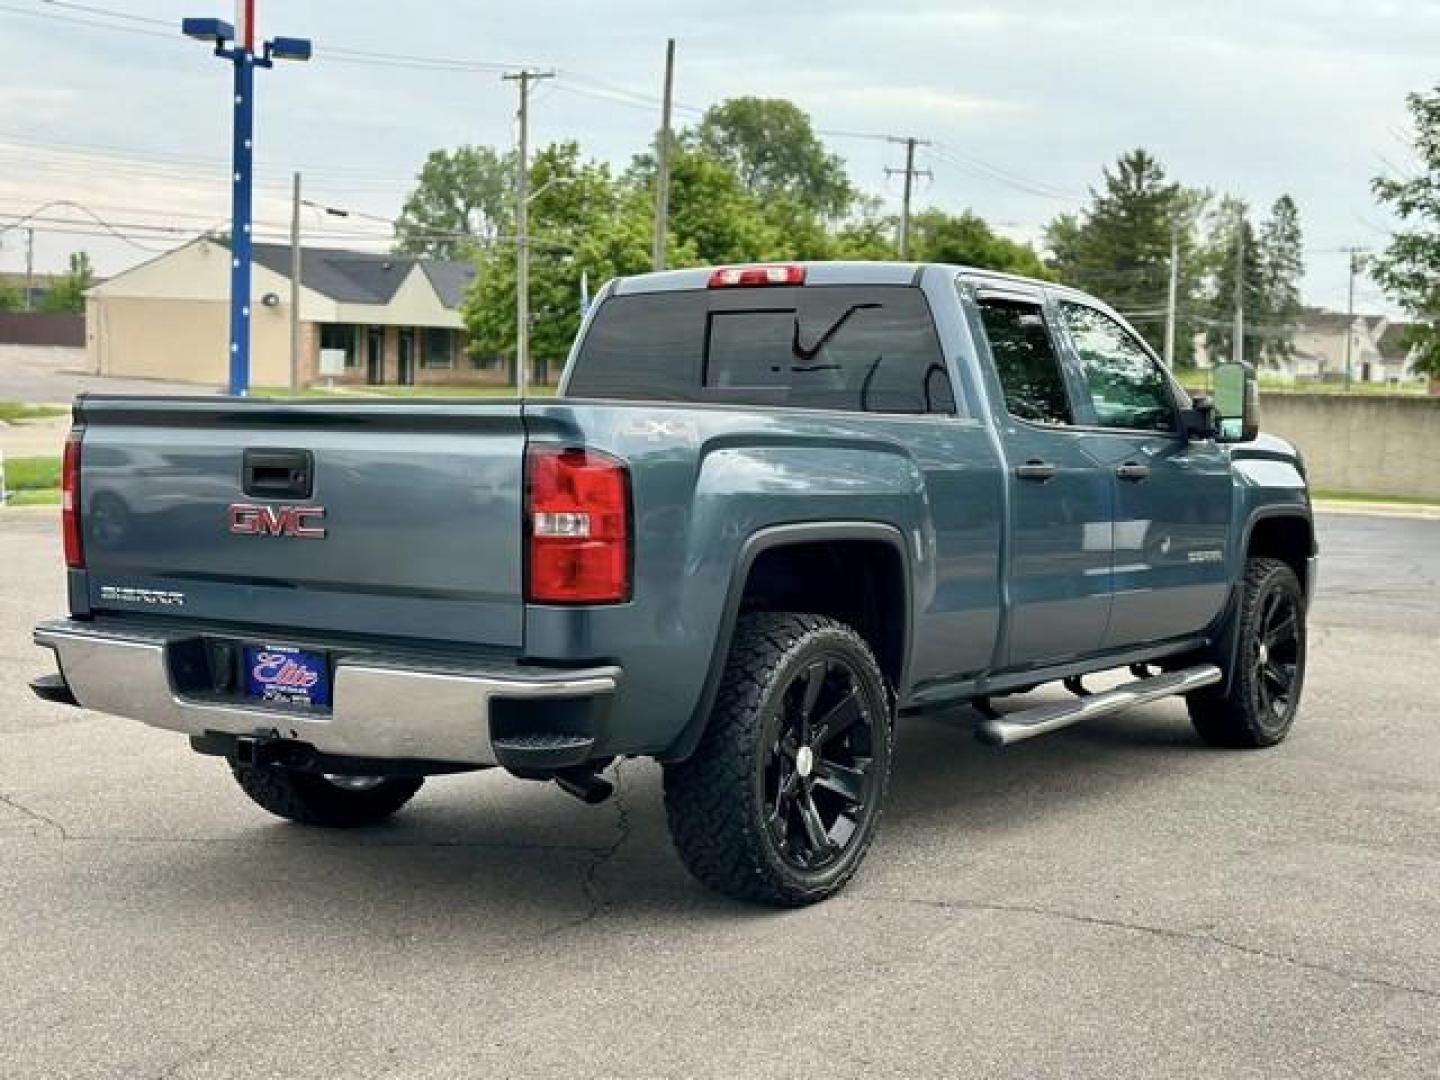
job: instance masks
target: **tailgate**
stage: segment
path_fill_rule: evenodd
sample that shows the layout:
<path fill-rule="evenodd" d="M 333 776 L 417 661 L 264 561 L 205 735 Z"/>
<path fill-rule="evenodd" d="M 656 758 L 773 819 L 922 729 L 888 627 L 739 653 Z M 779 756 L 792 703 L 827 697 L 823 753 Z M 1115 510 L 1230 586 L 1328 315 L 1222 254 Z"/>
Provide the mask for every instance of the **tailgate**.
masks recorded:
<path fill-rule="evenodd" d="M 519 647 L 522 642 L 522 495 L 525 431 L 519 402 L 473 404 L 308 402 L 198 399 L 85 398 L 77 409 L 84 430 L 79 491 L 90 606 L 96 611 L 124 611 L 255 625 L 271 636 L 288 629 Z"/>

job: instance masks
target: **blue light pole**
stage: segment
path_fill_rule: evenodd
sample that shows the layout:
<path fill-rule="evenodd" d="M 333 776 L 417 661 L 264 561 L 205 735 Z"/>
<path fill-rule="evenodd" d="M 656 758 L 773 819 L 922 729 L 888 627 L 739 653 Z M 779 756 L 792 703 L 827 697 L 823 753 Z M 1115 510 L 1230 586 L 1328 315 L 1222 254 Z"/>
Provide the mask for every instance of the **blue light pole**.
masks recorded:
<path fill-rule="evenodd" d="M 237 396 L 248 395 L 250 374 L 250 304 L 252 247 L 254 87 L 254 68 L 272 68 L 275 60 L 309 60 L 313 49 L 309 39 L 277 37 L 264 43 L 261 55 L 255 53 L 254 12 L 255 0 L 237 0 L 238 35 L 234 26 L 217 18 L 187 18 L 182 21 L 182 32 L 193 39 L 213 44 L 215 54 L 231 62 L 234 68 L 232 174 L 232 205 L 229 370 L 228 393 Z"/>

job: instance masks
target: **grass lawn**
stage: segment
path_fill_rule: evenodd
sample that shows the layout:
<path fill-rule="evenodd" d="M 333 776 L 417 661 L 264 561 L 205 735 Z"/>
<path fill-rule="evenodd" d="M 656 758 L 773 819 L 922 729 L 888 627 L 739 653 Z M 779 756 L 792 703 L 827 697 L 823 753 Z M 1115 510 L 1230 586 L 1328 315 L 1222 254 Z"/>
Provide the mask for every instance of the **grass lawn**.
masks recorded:
<path fill-rule="evenodd" d="M 0 422 L 12 422 L 16 421 L 49 418 L 65 415 L 71 410 L 67 408 L 58 406 L 36 405 L 6 400 L 0 402 Z"/>
<path fill-rule="evenodd" d="M 10 496 L 5 505 L 17 506 L 58 504 L 60 497 L 61 458 L 44 456 L 7 458 L 4 463 L 5 490 Z"/>
<path fill-rule="evenodd" d="M 61 491 L 57 489 L 10 491 L 10 497 L 4 505 L 13 507 L 30 506 L 59 506 L 61 499 Z"/>
<path fill-rule="evenodd" d="M 4 464 L 7 489 L 12 491 L 21 490 L 58 489 L 60 485 L 61 459 L 57 456 L 51 457 L 38 456 L 34 457 L 7 457 Z"/>

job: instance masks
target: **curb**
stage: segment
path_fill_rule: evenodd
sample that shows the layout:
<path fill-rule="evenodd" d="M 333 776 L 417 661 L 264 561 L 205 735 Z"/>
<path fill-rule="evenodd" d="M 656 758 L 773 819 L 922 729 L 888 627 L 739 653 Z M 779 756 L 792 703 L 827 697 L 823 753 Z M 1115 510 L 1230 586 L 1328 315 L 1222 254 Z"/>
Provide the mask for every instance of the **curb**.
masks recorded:
<path fill-rule="evenodd" d="M 1440 521 L 1440 506 L 1432 505 L 1414 505 L 1391 503 L 1377 503 L 1319 500 L 1312 504 L 1314 512 L 1342 516 L 1361 516 Z"/>

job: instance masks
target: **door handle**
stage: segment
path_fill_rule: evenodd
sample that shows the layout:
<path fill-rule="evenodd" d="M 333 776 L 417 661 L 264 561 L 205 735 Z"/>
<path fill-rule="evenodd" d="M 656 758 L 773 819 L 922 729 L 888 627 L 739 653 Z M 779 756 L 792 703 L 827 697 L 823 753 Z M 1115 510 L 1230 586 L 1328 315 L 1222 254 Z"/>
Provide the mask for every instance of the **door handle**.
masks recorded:
<path fill-rule="evenodd" d="M 1056 466 L 1047 462 L 1034 459 L 1016 467 L 1015 474 L 1020 479 L 1039 482 L 1043 483 L 1053 478 L 1057 472 Z"/>
<path fill-rule="evenodd" d="M 1148 465 L 1132 462 L 1127 462 L 1116 467 L 1115 474 L 1120 480 L 1131 482 L 1139 482 L 1148 479 L 1151 471 Z"/>
<path fill-rule="evenodd" d="M 311 496 L 313 489 L 314 461 L 311 451 L 298 449 L 245 448 L 242 455 L 242 490 L 246 495 L 257 498 L 288 499 L 305 499 Z"/>

